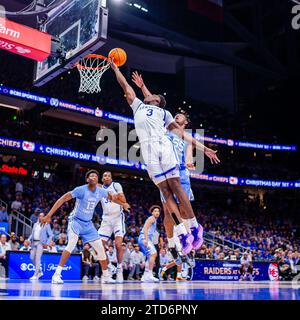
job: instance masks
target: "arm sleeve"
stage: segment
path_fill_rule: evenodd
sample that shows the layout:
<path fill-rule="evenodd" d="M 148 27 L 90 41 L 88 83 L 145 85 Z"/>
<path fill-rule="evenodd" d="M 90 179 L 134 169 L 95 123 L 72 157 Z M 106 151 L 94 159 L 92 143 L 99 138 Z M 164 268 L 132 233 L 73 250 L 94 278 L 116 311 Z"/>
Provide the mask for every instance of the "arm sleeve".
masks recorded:
<path fill-rule="evenodd" d="M 172 115 L 169 111 L 166 111 L 165 118 L 165 126 L 168 127 L 171 123 L 175 121 L 175 120 Z"/>
<path fill-rule="evenodd" d="M 119 193 L 123 193 L 123 189 L 120 183 L 114 183 L 114 187 L 115 191 L 119 194 Z"/>
<path fill-rule="evenodd" d="M 83 187 L 85 186 L 79 186 L 81 187 L 76 187 L 75 189 L 70 192 L 72 196 L 72 198 L 75 198 L 82 199 L 84 195 L 84 189 Z"/>
<path fill-rule="evenodd" d="M 140 100 L 141 99 L 135 98 L 132 104 L 130 105 L 134 113 L 135 113 L 140 106 L 141 105 L 144 103 Z"/>

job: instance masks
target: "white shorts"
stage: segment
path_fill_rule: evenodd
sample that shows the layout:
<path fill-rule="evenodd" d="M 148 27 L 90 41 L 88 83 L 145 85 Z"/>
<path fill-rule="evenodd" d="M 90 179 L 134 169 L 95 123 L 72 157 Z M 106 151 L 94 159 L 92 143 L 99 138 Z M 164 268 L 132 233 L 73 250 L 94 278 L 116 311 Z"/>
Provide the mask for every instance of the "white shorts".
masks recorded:
<path fill-rule="evenodd" d="M 102 221 L 99 230 L 98 228 L 98 233 L 101 239 L 107 241 L 111 238 L 111 237 L 113 233 L 115 237 L 124 237 L 125 233 L 126 233 L 125 222 L 125 217 L 123 211 L 120 215 L 116 216 L 105 216 Z"/>
<path fill-rule="evenodd" d="M 168 138 L 165 138 L 161 141 L 153 141 L 150 143 L 145 143 L 141 144 L 141 149 L 143 158 L 145 162 L 147 171 L 151 179 L 156 185 L 170 178 L 177 178 L 180 176 L 179 169 L 178 160 L 175 153 L 173 145 Z"/>

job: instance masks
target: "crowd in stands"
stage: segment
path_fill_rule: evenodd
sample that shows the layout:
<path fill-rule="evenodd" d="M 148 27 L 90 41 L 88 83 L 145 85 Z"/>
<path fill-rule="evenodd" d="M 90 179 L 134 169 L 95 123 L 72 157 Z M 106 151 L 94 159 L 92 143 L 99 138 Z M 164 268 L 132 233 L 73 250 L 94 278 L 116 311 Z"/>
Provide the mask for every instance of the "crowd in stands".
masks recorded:
<path fill-rule="evenodd" d="M 276 261 L 289 267 L 291 272 L 295 270 L 295 265 L 299 264 L 300 254 L 300 243 L 299 220 L 296 215 L 299 208 L 299 202 L 288 198 L 280 200 L 274 195 L 268 194 L 264 195 L 264 205 L 260 204 L 259 197 L 242 192 L 222 192 L 216 193 L 209 190 L 202 192 L 198 187 L 194 190 L 197 200 L 193 205 L 198 219 L 204 227 L 206 240 L 200 250 L 193 253 L 195 258 L 239 261 L 246 248 L 250 248 L 253 261 Z M 7 209 L 3 204 L 0 208 L 0 218 L 2 222 L 9 220 L 9 214 L 16 210 L 22 213 L 35 224 L 41 212 L 47 213 L 56 200 L 63 194 L 76 187 L 55 176 L 52 181 L 40 180 L 29 178 L 21 178 L 10 175 L 0 175 L 0 199 L 9 204 Z M 120 181 L 123 185 L 125 194 L 132 209 L 126 218 L 127 230 L 124 240 L 124 248 L 126 252 L 124 256 L 124 269 L 127 274 L 128 279 L 139 279 L 145 265 L 145 258 L 136 242 L 144 222 L 149 215 L 148 209 L 152 204 L 159 203 L 159 194 L 154 185 L 139 182 L 139 187 L 127 181 Z M 73 207 L 73 199 L 63 205 L 53 217 L 52 225 L 53 239 L 46 250 L 50 252 L 62 252 L 66 246 L 68 240 L 67 236 L 68 216 Z M 24 234 L 1 235 L 2 250 L 17 250 L 26 251 L 30 250 L 30 243 Z M 95 277 L 99 277 L 99 270 L 95 263 L 95 259 L 90 248 L 79 240 L 73 253 L 83 253 L 84 277 L 88 277 L 87 270 L 92 267 Z M 161 218 L 158 224 L 158 235 L 157 245 L 164 262 L 168 259 L 163 257 L 168 254 L 166 237 Z M 112 266 L 116 261 L 116 257 L 113 239 L 107 245 L 107 253 Z M 93 221 L 97 229 L 100 225 L 102 209 L 100 203 L 96 209 Z"/>

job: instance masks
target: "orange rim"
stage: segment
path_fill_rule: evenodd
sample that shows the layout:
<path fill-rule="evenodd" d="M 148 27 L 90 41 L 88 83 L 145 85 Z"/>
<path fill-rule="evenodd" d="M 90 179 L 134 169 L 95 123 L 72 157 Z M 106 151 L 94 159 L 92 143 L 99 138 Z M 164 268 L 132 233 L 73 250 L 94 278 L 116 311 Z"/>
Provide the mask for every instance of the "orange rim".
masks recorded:
<path fill-rule="evenodd" d="M 103 66 L 99 67 L 88 67 L 81 65 L 81 61 L 79 61 L 75 66 L 80 69 L 87 70 L 101 70 L 106 67 Z M 108 58 L 107 57 L 97 54 L 90 54 L 86 55 L 83 59 L 87 59 L 90 58 L 106 60 L 107 62 Z"/>

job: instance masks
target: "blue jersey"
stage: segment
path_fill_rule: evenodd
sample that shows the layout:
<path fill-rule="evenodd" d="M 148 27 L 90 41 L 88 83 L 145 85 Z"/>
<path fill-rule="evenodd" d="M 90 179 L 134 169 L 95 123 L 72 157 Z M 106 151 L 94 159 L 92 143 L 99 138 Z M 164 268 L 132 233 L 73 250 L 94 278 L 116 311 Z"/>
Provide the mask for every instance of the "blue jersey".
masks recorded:
<path fill-rule="evenodd" d="M 176 155 L 176 157 L 180 167 L 180 170 L 184 170 L 186 167 L 185 163 L 186 159 L 186 155 L 187 147 L 188 143 L 180 138 L 175 134 L 171 133 L 173 132 L 168 132 L 168 137 L 171 141 L 173 145 L 174 150 Z"/>
<path fill-rule="evenodd" d="M 108 197 L 108 192 L 102 188 L 96 187 L 95 191 L 89 190 L 87 183 L 86 185 L 80 186 L 71 191 L 72 198 L 76 198 L 76 203 L 74 208 L 70 215 L 70 218 L 77 218 L 80 220 L 87 222 L 92 220 L 95 208 L 100 200 Z"/>
<path fill-rule="evenodd" d="M 157 224 L 157 220 L 155 218 L 155 223 L 154 223 L 149 227 L 148 232 L 148 238 L 152 243 L 153 241 L 153 239 Z M 144 230 L 145 226 L 142 228 L 141 235 L 144 234 Z M 145 225 L 149 219 L 153 217 L 152 216 L 148 218 L 145 222 Z"/>

